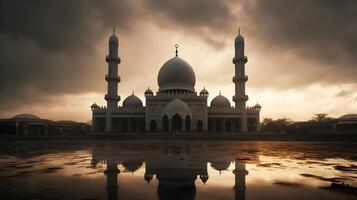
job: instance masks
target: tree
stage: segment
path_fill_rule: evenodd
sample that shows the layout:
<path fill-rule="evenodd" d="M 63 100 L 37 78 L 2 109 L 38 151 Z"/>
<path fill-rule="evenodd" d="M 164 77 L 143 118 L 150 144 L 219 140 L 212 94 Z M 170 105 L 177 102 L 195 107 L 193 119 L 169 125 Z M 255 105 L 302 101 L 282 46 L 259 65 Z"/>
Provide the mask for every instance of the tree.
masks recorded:
<path fill-rule="evenodd" d="M 292 131 L 294 127 L 294 123 L 289 119 L 285 118 L 281 118 L 276 120 L 272 120 L 271 118 L 265 118 L 262 123 L 261 126 L 261 130 L 264 131 L 278 133 L 285 133 L 290 132 Z"/>
<path fill-rule="evenodd" d="M 273 125 L 273 120 L 270 118 L 264 118 L 261 124 L 261 130 L 266 131 L 272 131 L 273 127 L 272 129 Z"/>
<path fill-rule="evenodd" d="M 332 118 L 327 116 L 329 115 L 325 113 L 316 113 L 314 117 L 313 116 L 312 121 L 318 122 L 327 121 L 332 119 Z"/>

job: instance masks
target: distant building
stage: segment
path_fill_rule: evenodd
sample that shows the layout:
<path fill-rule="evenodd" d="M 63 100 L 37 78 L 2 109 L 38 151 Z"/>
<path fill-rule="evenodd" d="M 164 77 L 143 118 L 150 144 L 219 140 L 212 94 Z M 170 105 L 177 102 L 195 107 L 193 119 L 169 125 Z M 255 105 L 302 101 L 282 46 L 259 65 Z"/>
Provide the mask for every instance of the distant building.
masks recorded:
<path fill-rule="evenodd" d="M 118 92 L 118 84 L 120 81 L 118 74 L 118 65 L 122 61 L 118 55 L 118 50 L 119 42 L 114 30 L 109 39 L 109 54 L 106 58 L 108 65 L 108 74 L 104 77 L 108 84 L 108 89 L 104 99 L 107 101 L 107 107 L 99 106 L 95 103 L 91 106 L 92 114 L 92 124 L 94 132 L 106 133 L 135 132 L 235 132 L 260 131 L 260 114 L 261 106 L 257 104 L 251 107 L 246 107 L 246 102 L 249 98 L 246 94 L 246 81 L 249 79 L 245 72 L 245 65 L 248 60 L 244 52 L 245 44 L 243 36 L 239 32 L 234 41 L 235 51 L 233 62 L 235 69 L 235 73 L 232 79 L 235 87 L 235 94 L 232 99 L 235 105 L 231 106 L 230 101 L 220 93 L 211 101 L 210 106 L 207 106 L 207 100 L 209 93 L 205 87 L 198 94 L 195 89 L 196 77 L 193 69 L 190 64 L 183 59 L 178 54 L 177 44 L 175 56 L 164 63 L 159 71 L 157 80 L 160 89 L 155 93 L 149 88 L 145 91 L 146 105 L 133 93 L 124 100 L 122 106 L 117 106 L 120 99 Z"/>
<path fill-rule="evenodd" d="M 0 135 L 22 135 L 26 136 L 35 135 L 40 135 L 44 136 L 49 135 L 66 135 L 83 134 L 89 131 L 89 126 L 88 124 L 71 121 L 54 121 L 46 119 L 41 119 L 40 117 L 30 114 L 20 114 L 8 119 L 0 119 Z"/>
<path fill-rule="evenodd" d="M 340 117 L 336 119 L 332 119 L 321 121 L 315 121 L 297 122 L 295 125 L 298 133 L 324 134 L 325 133 L 357 133 L 357 114 L 348 114 Z"/>

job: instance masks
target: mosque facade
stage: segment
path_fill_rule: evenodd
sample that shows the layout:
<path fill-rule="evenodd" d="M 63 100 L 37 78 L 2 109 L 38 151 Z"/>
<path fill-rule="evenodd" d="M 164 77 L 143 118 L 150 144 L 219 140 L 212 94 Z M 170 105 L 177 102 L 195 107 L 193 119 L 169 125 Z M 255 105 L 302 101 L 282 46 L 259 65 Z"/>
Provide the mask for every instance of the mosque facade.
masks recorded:
<path fill-rule="evenodd" d="M 235 52 L 233 60 L 233 64 L 235 71 L 232 79 L 235 90 L 235 94 L 232 98 L 234 106 L 231 105 L 229 100 L 224 96 L 221 93 L 212 100 L 208 106 L 207 101 L 209 94 L 208 90 L 204 88 L 198 93 L 195 89 L 196 77 L 193 67 L 186 61 L 182 58 L 178 56 L 177 45 L 175 45 L 176 49 L 176 53 L 174 57 L 165 62 L 159 70 L 157 80 L 160 89 L 154 93 L 149 87 L 144 93 L 146 106 L 134 93 L 123 100 L 122 106 L 117 105 L 121 99 L 118 93 L 118 85 L 121 79 L 118 72 L 118 67 L 121 62 L 118 51 L 119 45 L 119 41 L 114 30 L 109 39 L 109 54 L 105 57 L 108 64 L 108 74 L 104 77 L 107 82 L 106 106 L 99 106 L 95 103 L 91 106 L 92 114 L 92 131 L 98 133 L 124 133 L 147 132 L 165 132 L 169 133 L 194 132 L 215 132 L 219 133 L 230 132 L 254 132 L 260 130 L 260 113 L 261 107 L 258 103 L 254 106 L 247 106 L 248 95 L 246 95 L 246 84 L 248 77 L 245 72 L 245 65 L 248 59 L 244 52 L 245 46 L 244 38 L 239 31 L 234 41 L 234 48 Z"/>

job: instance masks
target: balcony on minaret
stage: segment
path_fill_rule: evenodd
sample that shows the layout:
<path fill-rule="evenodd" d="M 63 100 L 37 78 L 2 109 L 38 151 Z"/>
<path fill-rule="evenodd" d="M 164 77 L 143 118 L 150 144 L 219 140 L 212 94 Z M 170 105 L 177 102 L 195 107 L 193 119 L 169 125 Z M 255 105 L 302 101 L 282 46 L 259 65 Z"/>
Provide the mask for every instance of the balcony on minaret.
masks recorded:
<path fill-rule="evenodd" d="M 246 56 L 242 57 L 234 57 L 233 60 L 233 64 L 244 63 L 244 64 L 248 62 L 248 57 Z"/>
<path fill-rule="evenodd" d="M 234 95 L 232 99 L 234 102 L 245 101 L 247 101 L 249 99 L 248 96 L 249 95 Z"/>
<path fill-rule="evenodd" d="M 120 57 L 116 56 L 115 57 L 107 55 L 106 57 L 106 61 L 107 63 L 112 62 L 116 62 L 114 63 L 119 64 L 121 61 Z"/>
<path fill-rule="evenodd" d="M 121 78 L 119 76 L 105 75 L 105 80 L 108 81 L 115 80 L 113 81 L 120 82 L 121 80 Z"/>
<path fill-rule="evenodd" d="M 242 168 L 237 168 L 233 170 L 233 173 L 236 175 L 245 176 L 249 174 L 249 172 L 244 168 L 246 167 Z"/>
<path fill-rule="evenodd" d="M 108 101 L 112 100 L 119 101 L 120 101 L 120 96 L 119 95 L 111 94 L 106 94 L 105 96 L 105 100 Z"/>
<path fill-rule="evenodd" d="M 234 83 L 243 82 L 247 82 L 248 81 L 248 77 L 246 74 L 245 76 L 239 77 L 234 76 L 232 79 L 232 80 Z"/>

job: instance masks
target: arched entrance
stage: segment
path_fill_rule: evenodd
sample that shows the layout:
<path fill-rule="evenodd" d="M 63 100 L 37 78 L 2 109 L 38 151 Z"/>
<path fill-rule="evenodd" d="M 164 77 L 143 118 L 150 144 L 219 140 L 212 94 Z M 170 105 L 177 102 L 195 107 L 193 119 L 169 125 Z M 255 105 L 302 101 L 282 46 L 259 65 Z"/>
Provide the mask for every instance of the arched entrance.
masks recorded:
<path fill-rule="evenodd" d="M 202 132 L 203 130 L 203 122 L 200 120 L 198 120 L 196 125 L 197 129 L 197 132 Z"/>
<path fill-rule="evenodd" d="M 191 121 L 192 111 L 189 105 L 185 103 L 185 102 L 178 98 L 171 100 L 161 111 L 161 116 L 163 116 L 163 122 L 162 126 L 164 130 L 171 132 L 183 132 L 189 130 L 191 130 Z M 166 124 L 166 118 L 168 122 Z"/>
<path fill-rule="evenodd" d="M 191 120 L 190 116 L 187 115 L 185 119 L 185 131 L 187 132 L 191 131 Z"/>
<path fill-rule="evenodd" d="M 163 131 L 169 132 L 167 131 L 169 131 L 169 125 L 168 116 L 166 115 L 164 115 L 162 121 Z"/>
<path fill-rule="evenodd" d="M 175 132 L 181 132 L 182 130 L 182 120 L 181 116 L 180 116 L 177 114 L 175 114 L 172 118 L 172 131 Z"/>
<path fill-rule="evenodd" d="M 157 130 L 157 124 L 155 120 L 151 120 L 150 125 L 150 131 L 152 132 L 156 132 Z"/>

